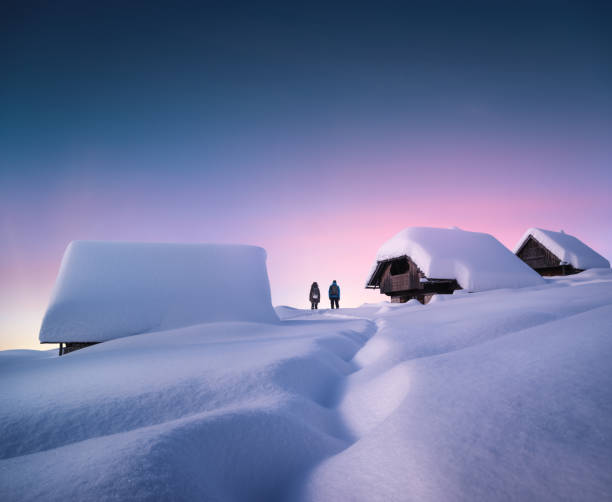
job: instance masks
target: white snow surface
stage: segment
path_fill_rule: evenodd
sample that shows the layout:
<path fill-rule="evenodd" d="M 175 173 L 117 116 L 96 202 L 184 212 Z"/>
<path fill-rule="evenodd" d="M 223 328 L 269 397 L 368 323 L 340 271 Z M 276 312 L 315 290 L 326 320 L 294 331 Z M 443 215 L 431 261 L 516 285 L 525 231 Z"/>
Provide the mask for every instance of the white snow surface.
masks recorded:
<path fill-rule="evenodd" d="M 59 357 L 49 352 L 21 351 L 0 352 L 0 500 L 39 501 L 91 500 L 338 501 L 611 500 L 612 481 L 612 270 L 594 269 L 573 276 L 549 279 L 534 287 L 445 296 L 445 301 L 427 304 L 367 304 L 355 309 L 310 311 L 279 306 L 280 323 L 226 322 L 199 324 L 172 330 L 116 339 Z"/>
<path fill-rule="evenodd" d="M 238 245 L 147 243 L 75 241 L 68 246 L 64 255 L 50 304 L 43 320 L 39 338 L 41 342 L 97 342 L 130 335 L 163 330 L 206 322 L 231 321 L 278 322 L 278 318 L 272 306 L 269 283 L 266 268 L 266 251 L 260 247 Z"/>
<path fill-rule="evenodd" d="M 542 284 L 543 280 L 538 274 L 518 258 L 490 234 L 465 231 L 454 227 L 450 229 L 422 227 L 410 227 L 401 231 L 382 245 L 378 252 L 368 278 L 373 274 L 378 262 L 407 255 L 412 259 L 427 278 L 444 279 L 455 279 L 463 289 L 472 292 L 503 288 L 517 288 Z"/>
<path fill-rule="evenodd" d="M 575 268 L 584 270 L 592 268 L 610 268 L 610 262 L 591 248 L 575 237 L 563 232 L 558 232 L 536 228 L 530 228 L 525 232 L 523 236 L 514 248 L 515 254 L 527 239 L 532 236 L 549 250 L 563 262 L 569 263 Z"/>

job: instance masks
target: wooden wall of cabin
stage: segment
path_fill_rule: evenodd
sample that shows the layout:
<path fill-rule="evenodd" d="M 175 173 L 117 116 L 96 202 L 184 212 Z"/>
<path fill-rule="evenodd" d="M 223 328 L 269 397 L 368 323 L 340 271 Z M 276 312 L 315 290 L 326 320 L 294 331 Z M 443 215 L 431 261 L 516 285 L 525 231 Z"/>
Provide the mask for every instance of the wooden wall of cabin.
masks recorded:
<path fill-rule="evenodd" d="M 560 265 L 560 259 L 534 238 L 531 235 L 526 242 L 516 255 L 533 269 L 540 269 L 552 267 L 556 267 Z"/>
<path fill-rule="evenodd" d="M 381 277 L 380 288 L 381 293 L 386 294 L 397 292 L 413 290 L 418 289 L 422 289 L 422 285 L 420 281 L 421 275 L 417 266 L 410 258 L 402 258 L 388 263 Z M 404 273 L 393 273 L 394 263 L 400 260 L 407 260 L 408 271 Z"/>

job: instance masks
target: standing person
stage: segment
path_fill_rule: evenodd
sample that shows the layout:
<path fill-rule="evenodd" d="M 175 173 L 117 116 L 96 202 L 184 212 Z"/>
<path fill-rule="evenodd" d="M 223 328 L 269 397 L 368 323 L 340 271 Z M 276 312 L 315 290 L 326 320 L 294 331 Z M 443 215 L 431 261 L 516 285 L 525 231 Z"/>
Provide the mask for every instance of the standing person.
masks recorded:
<path fill-rule="evenodd" d="M 336 280 L 333 280 L 333 283 L 330 285 L 329 290 L 329 296 L 331 304 L 331 308 L 334 309 L 334 307 L 339 310 L 340 288 L 336 282 Z"/>
<path fill-rule="evenodd" d="M 320 301 L 320 291 L 317 282 L 313 282 L 310 289 L 309 299 L 311 303 L 311 309 L 318 309 L 318 304 Z"/>

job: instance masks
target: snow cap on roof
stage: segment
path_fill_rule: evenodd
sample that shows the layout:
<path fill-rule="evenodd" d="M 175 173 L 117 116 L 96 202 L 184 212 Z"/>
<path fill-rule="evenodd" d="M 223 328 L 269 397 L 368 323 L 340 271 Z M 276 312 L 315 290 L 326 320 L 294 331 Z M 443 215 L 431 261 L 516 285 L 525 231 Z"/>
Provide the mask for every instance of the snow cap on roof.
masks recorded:
<path fill-rule="evenodd" d="M 562 261 L 570 264 L 577 269 L 602 268 L 610 268 L 610 262 L 591 248 L 575 237 L 562 231 L 558 232 L 536 228 L 530 228 L 525 232 L 523 236 L 514 248 L 516 254 L 531 235 Z"/>
<path fill-rule="evenodd" d="M 176 328 L 198 323 L 224 321 L 277 322 L 278 318 L 272 306 L 266 266 L 266 251 L 260 247 L 236 245 L 145 243 L 76 241 L 68 246 L 65 252 L 49 307 L 44 317 L 39 337 L 41 342 L 98 342 L 130 335 Z"/>
<path fill-rule="evenodd" d="M 379 250 L 369 277 L 374 273 L 378 262 L 409 255 L 428 279 L 456 279 L 460 286 L 467 291 L 478 291 L 502 288 L 515 288 L 543 284 L 543 278 L 519 259 L 496 239 L 489 234 L 465 231 L 455 228 L 450 229 L 422 227 L 410 227 L 401 231 L 382 246 Z"/>

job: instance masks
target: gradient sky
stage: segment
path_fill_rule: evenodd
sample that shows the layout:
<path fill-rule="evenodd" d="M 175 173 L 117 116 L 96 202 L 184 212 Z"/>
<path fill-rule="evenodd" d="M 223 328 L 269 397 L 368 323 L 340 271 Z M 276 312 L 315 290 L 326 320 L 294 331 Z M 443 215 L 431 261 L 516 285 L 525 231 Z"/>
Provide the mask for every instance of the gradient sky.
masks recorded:
<path fill-rule="evenodd" d="M 612 10 L 602 2 L 406 2 L 270 4 L 224 2 L 220 5 L 203 2 L 20 2 L 0 13 L 0 348 L 38 348 L 38 330 L 66 244 L 75 239 L 248 243 L 266 247 L 274 303 L 305 307 L 310 283 L 316 280 L 325 287 L 335 278 L 342 285 L 344 307 L 386 298 L 362 288 L 379 245 L 404 227 L 413 225 L 452 227 L 491 233 L 511 248 L 529 226 L 566 230 L 612 259 L 612 29 Z"/>

